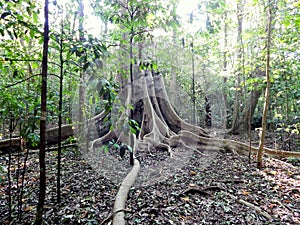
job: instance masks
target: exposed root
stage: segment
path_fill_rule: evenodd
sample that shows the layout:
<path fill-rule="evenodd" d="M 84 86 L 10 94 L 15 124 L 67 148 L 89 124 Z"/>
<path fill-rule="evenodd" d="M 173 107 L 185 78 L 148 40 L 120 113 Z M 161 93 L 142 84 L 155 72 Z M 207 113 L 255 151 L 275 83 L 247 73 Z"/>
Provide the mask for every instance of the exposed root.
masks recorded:
<path fill-rule="evenodd" d="M 235 200 L 240 203 L 245 205 L 250 208 L 254 209 L 257 213 L 263 216 L 269 220 L 273 220 L 272 219 L 271 215 L 259 207 L 251 203 L 237 197 L 225 191 L 225 189 L 219 185 L 215 185 L 217 186 L 209 186 L 202 188 L 196 187 L 192 187 L 188 188 L 179 195 L 180 196 L 184 196 L 189 194 L 193 194 L 197 193 L 202 195 L 206 195 L 210 196 L 211 195 L 208 191 L 210 190 L 219 191 L 224 194 Z"/>
<path fill-rule="evenodd" d="M 91 146 L 91 148 L 95 148 L 100 146 L 109 141 L 116 138 L 117 137 L 115 133 L 113 131 L 109 131 L 107 134 L 102 137 L 92 141 Z"/>
<path fill-rule="evenodd" d="M 148 147 L 149 152 L 150 150 L 150 146 L 154 146 L 154 147 L 162 149 L 167 149 L 165 150 L 169 153 L 170 157 L 173 157 L 173 151 L 172 151 L 170 146 L 167 144 L 162 143 L 160 142 L 156 142 L 154 139 L 146 137 L 144 138 L 144 142 L 149 144 Z"/>
<path fill-rule="evenodd" d="M 121 209 L 115 212 L 116 213 L 111 213 L 103 220 L 102 221 L 99 225 L 103 225 L 107 223 L 111 220 L 112 220 L 113 216 L 118 213 L 123 211 L 124 212 L 131 212 L 131 210 L 125 209 Z"/>
<path fill-rule="evenodd" d="M 229 196 L 233 199 L 237 201 L 242 204 L 246 205 L 248 207 L 253 209 L 258 213 L 266 218 L 266 219 L 271 220 L 272 220 L 272 216 L 265 211 L 259 207 L 251 203 L 237 197 L 227 192 L 223 191 L 221 192 Z"/>
<path fill-rule="evenodd" d="M 140 151 L 147 151 L 151 155 L 151 149 L 156 148 L 161 149 L 168 152 L 171 157 L 175 154 L 171 149 L 180 146 L 187 149 L 191 149 L 200 154 L 204 154 L 200 150 L 202 149 L 234 152 L 238 154 L 249 155 L 249 145 L 235 141 L 215 138 L 209 135 L 203 128 L 189 124 L 180 118 L 173 109 L 167 95 L 162 76 L 147 76 L 143 73 L 139 75 L 135 75 L 134 82 L 126 81 L 122 82 L 123 88 L 119 93 L 118 103 L 109 116 L 111 122 L 114 126 L 114 130 L 112 131 L 106 127 L 107 133 L 97 139 L 92 141 L 92 147 L 96 147 L 113 139 L 131 146 L 135 155 Z M 133 184 L 137 176 L 140 166 L 139 160 L 135 159 L 134 166 L 131 171 L 123 181 L 118 192 L 114 206 L 113 213 L 113 225 L 121 225 L 125 224 L 124 213 L 125 203 L 130 188 Z M 300 158 L 300 152 L 286 152 L 265 148 L 265 153 L 270 156 L 279 158 L 284 157 L 295 157 Z M 128 124 L 129 119 L 133 119 L 139 122 L 141 129 L 137 135 L 133 135 Z M 254 209 L 267 218 L 272 219 L 269 215 L 256 206 L 230 195 L 234 199 Z M 98 126 L 106 115 L 102 113 L 88 120 L 88 126 L 93 126 L 98 122 Z M 258 147 L 251 147 L 251 153 L 254 154 L 258 151 Z M 130 104 L 136 104 L 138 107 L 134 110 L 130 110 Z M 205 194 L 207 190 L 199 190 Z"/>
<path fill-rule="evenodd" d="M 125 220 L 124 215 L 125 217 L 124 211 L 125 205 L 129 191 L 131 187 L 134 183 L 137 177 L 138 173 L 140 169 L 140 162 L 136 159 L 135 158 L 133 168 L 123 181 L 116 196 L 116 198 L 113 209 L 113 224 L 116 225 L 125 225 Z"/>
<path fill-rule="evenodd" d="M 249 145 L 239 142 L 232 140 L 221 139 L 215 138 L 210 138 L 199 136 L 189 131 L 181 131 L 180 133 L 179 131 L 180 139 L 186 143 L 189 143 L 194 146 L 197 147 L 205 146 L 207 148 L 205 149 L 214 150 L 222 150 L 235 152 L 239 154 L 246 155 L 250 154 L 249 153 Z M 300 152 L 293 152 L 283 151 L 267 148 L 265 146 L 264 151 L 266 155 L 276 158 L 284 158 L 291 157 L 300 158 Z M 258 149 L 258 147 L 251 146 L 251 153 L 253 154 L 257 153 Z"/>
<path fill-rule="evenodd" d="M 143 104 L 143 108 L 141 126 L 141 130 L 137 138 L 138 141 L 147 145 L 148 150 L 152 147 L 150 146 L 166 149 L 172 155 L 171 146 L 183 145 L 183 147 L 196 150 L 206 148 L 204 149 L 229 151 L 244 155 L 249 154 L 249 146 L 246 144 L 231 140 L 218 139 L 211 136 L 202 128 L 197 126 L 194 126 L 182 120 L 176 113 L 170 103 L 166 92 L 162 76 L 146 76 L 142 73 L 137 75 L 135 80 L 132 84 L 128 82 L 120 93 L 121 102 L 126 105 L 132 102 L 137 102 L 142 99 Z M 119 138 L 121 135 L 128 136 L 128 132 L 120 129 L 126 121 L 130 113 L 128 110 L 120 115 L 116 124 L 114 132 L 111 131 L 99 139 L 93 141 L 93 147 L 110 140 L 108 139 Z M 288 152 L 265 148 L 265 153 L 270 156 L 278 158 L 291 157 L 300 158 L 300 152 Z M 102 112 L 100 115 L 94 117 L 90 120 L 91 125 L 105 115 Z M 251 146 L 251 153 L 256 154 L 259 148 Z M 129 144 L 129 140 L 120 139 L 128 144 Z"/>

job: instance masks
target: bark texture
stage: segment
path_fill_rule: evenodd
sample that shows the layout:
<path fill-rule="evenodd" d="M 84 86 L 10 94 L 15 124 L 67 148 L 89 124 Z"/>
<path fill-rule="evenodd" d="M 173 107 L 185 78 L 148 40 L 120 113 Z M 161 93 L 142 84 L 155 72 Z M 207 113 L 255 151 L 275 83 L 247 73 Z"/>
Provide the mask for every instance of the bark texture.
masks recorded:
<path fill-rule="evenodd" d="M 89 146 L 89 151 L 107 143 L 112 140 L 132 146 L 134 155 L 139 151 L 150 151 L 154 148 L 158 148 L 169 152 L 172 157 L 172 152 L 171 148 L 180 144 L 188 148 L 199 149 L 203 148 L 224 150 L 227 151 L 232 151 L 243 154 L 248 154 L 249 150 L 249 146 L 242 143 L 230 140 L 217 139 L 211 136 L 202 128 L 198 126 L 194 126 L 186 122 L 179 117 L 174 110 L 171 105 L 167 95 L 162 76 L 156 72 L 148 70 L 144 71 L 140 71 L 136 68 L 133 82 L 127 81 L 119 93 L 119 98 L 110 115 L 102 113 L 88 120 L 87 121 L 85 130 L 89 131 L 88 135 L 85 134 L 81 136 L 89 137 L 85 146 Z M 277 157 L 300 156 L 299 152 L 285 152 L 265 148 L 265 152 L 270 155 Z M 131 134 L 128 124 L 128 119 L 133 119 L 137 121 L 141 129 L 136 135 Z M 129 108 L 125 110 L 120 110 L 120 106 L 127 106 L 130 102 L 135 106 L 131 113 Z M 103 122 L 104 118 L 111 120 L 109 124 L 113 124 L 113 129 L 109 129 Z M 252 154 L 257 153 L 257 148 L 252 147 Z M 130 140 L 134 140 L 132 145 Z M 128 117 L 132 114 L 132 118 Z"/>
<path fill-rule="evenodd" d="M 249 99 L 246 104 L 242 111 L 238 121 L 235 124 L 231 131 L 233 133 L 243 133 L 247 132 L 250 129 L 249 124 L 250 126 L 249 121 L 251 121 L 257 105 L 259 98 L 261 95 L 264 89 L 260 84 L 256 82 L 256 83 L 253 84 L 253 88 L 250 92 L 249 97 Z M 255 78 L 259 78 L 263 77 L 264 73 L 264 71 L 258 68 L 252 72 L 251 76 Z"/>

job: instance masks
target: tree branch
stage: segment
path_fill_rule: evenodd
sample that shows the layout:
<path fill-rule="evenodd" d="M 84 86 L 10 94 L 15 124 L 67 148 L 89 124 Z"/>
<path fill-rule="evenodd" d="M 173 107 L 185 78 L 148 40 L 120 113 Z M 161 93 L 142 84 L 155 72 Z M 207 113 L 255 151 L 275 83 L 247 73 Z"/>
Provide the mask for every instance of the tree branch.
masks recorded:
<path fill-rule="evenodd" d="M 12 84 L 10 84 L 4 87 L 7 88 L 8 88 L 16 85 L 26 81 L 32 78 L 33 77 L 42 75 L 40 74 L 35 74 L 33 75 L 28 77 L 22 80 L 16 82 Z M 54 76 L 58 78 L 60 78 L 57 74 L 53 74 L 51 73 L 48 75 Z"/>

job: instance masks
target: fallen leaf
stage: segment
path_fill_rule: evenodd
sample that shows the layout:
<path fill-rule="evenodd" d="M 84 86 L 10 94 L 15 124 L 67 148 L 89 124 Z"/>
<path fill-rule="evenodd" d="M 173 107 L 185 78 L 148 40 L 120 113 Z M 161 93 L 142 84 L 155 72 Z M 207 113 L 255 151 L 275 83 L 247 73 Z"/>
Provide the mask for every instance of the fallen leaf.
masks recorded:
<path fill-rule="evenodd" d="M 182 197 L 181 199 L 186 202 L 188 202 L 190 200 L 188 196 L 184 196 L 186 197 Z"/>
<path fill-rule="evenodd" d="M 190 171 L 190 175 L 193 176 L 194 176 L 198 173 L 194 171 Z"/>
<path fill-rule="evenodd" d="M 273 203 L 269 204 L 269 206 L 268 207 L 272 209 L 277 205 L 275 204 L 271 204 Z"/>
<path fill-rule="evenodd" d="M 88 215 L 88 211 L 86 211 L 80 215 L 81 220 L 82 219 L 84 218 Z"/>
<path fill-rule="evenodd" d="M 268 171 L 269 176 L 270 175 L 275 175 L 273 176 L 277 175 L 277 171 Z"/>
<path fill-rule="evenodd" d="M 247 191 L 243 191 L 242 194 L 245 195 L 249 195 L 249 192 Z"/>
<path fill-rule="evenodd" d="M 24 209 L 25 212 L 31 211 L 36 207 L 34 206 L 29 206 Z"/>

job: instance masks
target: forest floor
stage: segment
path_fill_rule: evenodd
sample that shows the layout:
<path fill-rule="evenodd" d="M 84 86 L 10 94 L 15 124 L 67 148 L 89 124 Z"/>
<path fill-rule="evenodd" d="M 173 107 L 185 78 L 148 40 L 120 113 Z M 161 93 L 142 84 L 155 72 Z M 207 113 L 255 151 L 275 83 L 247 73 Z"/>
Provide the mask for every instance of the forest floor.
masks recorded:
<path fill-rule="evenodd" d="M 248 157 L 237 155 L 231 152 L 218 152 L 205 149 L 194 151 L 179 147 L 174 150 L 174 159 L 168 157 L 166 152 L 148 152 L 147 156 L 140 154 L 141 168 L 139 179 L 135 186 L 131 188 L 125 210 L 127 224 L 196 224 L 300 224 L 300 168 L 299 161 L 291 161 L 293 164 L 265 157 L 265 166 L 262 170 L 256 169 L 254 159 L 249 163 Z M 120 170 L 128 171 L 130 167 L 126 157 L 122 160 L 112 153 L 108 153 L 107 165 L 97 169 L 97 165 L 77 150 L 73 149 L 68 149 L 63 152 L 62 165 L 61 203 L 56 203 L 56 164 L 57 152 L 47 152 L 47 194 L 45 206 L 45 224 L 111 224 L 111 213 L 116 194 L 121 181 L 117 176 L 124 177 L 126 173 L 119 174 Z M 38 153 L 31 153 L 26 164 L 27 170 L 24 181 L 24 193 L 18 204 L 17 198 L 20 188 L 20 172 L 23 166 L 24 154 L 20 157 L 15 154 L 12 158 L 11 174 L 13 179 L 12 188 L 13 224 L 32 224 L 36 210 L 38 187 Z M 7 182 L 6 173 L 3 169 L 0 173 L 0 224 L 9 224 L 7 220 L 8 211 Z M 0 156 L 0 166 L 7 166 L 8 155 Z M 18 220 L 16 216 L 20 202 L 22 202 L 22 218 Z"/>

